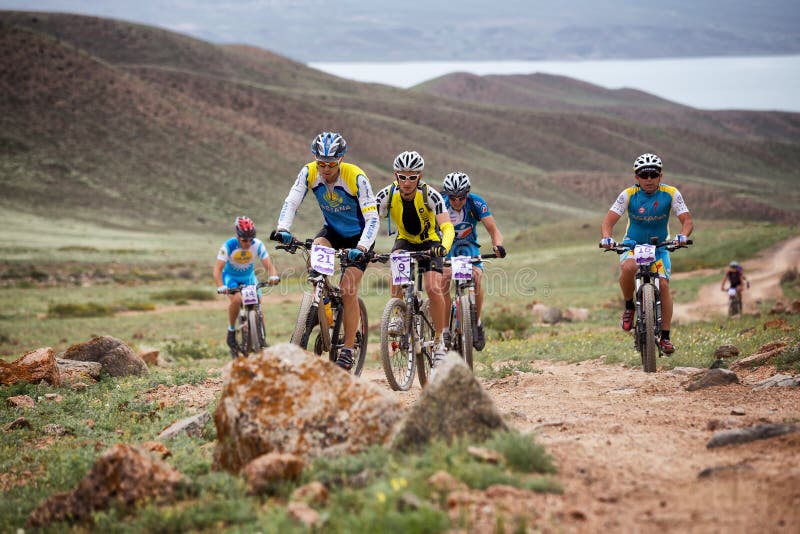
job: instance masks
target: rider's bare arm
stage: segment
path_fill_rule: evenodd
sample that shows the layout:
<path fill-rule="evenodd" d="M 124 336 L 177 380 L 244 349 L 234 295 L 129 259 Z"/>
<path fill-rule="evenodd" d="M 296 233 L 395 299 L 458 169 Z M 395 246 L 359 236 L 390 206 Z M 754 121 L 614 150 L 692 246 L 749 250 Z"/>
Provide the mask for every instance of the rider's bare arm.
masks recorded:
<path fill-rule="evenodd" d="M 498 227 L 497 226 L 493 216 L 489 215 L 481 219 L 481 220 L 490 236 L 492 242 L 493 248 L 499 246 L 503 246 L 503 237 Z"/>
<path fill-rule="evenodd" d="M 222 274 L 223 269 L 227 261 L 217 259 L 214 267 L 213 274 L 214 281 L 217 287 L 221 287 L 223 285 Z"/>
<path fill-rule="evenodd" d="M 609 210 L 606 215 L 601 225 L 601 237 L 612 237 L 613 229 L 615 225 L 619 220 L 622 215 L 614 211 Z"/>
<path fill-rule="evenodd" d="M 693 230 L 693 221 L 691 215 L 688 211 L 686 211 L 677 216 L 682 225 L 681 233 L 686 236 L 690 236 Z"/>

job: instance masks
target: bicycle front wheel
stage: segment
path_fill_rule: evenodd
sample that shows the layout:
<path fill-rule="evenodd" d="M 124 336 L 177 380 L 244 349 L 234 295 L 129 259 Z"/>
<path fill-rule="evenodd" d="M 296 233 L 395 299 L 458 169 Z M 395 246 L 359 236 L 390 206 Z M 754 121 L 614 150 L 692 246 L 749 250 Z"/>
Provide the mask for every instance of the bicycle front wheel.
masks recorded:
<path fill-rule="evenodd" d="M 642 342 L 640 346 L 643 368 L 644 372 L 656 372 L 656 343 L 655 320 L 656 314 L 654 288 L 653 284 L 646 284 L 642 286 L 642 302 L 641 311 L 642 315 L 641 319 L 644 330 Z"/>
<path fill-rule="evenodd" d="M 248 355 L 252 353 L 260 352 L 261 348 L 261 342 L 259 338 L 260 328 L 257 311 L 254 309 L 250 309 L 247 314 L 248 332 L 245 341 L 245 354 Z"/>
<path fill-rule="evenodd" d="M 468 295 L 463 295 L 458 299 L 457 310 L 457 319 L 459 331 L 457 333 L 460 339 L 461 350 L 460 354 L 467 365 L 472 371 L 473 367 L 473 325 L 472 318 L 474 314 L 472 306 Z"/>
<path fill-rule="evenodd" d="M 413 348 L 412 325 L 406 324 L 406 304 L 402 298 L 391 298 L 385 307 L 381 321 L 381 360 L 388 383 L 392 390 L 399 391 L 407 391 L 412 386 L 415 367 L 415 357 Z"/>
<path fill-rule="evenodd" d="M 312 331 L 318 324 L 317 311 L 317 307 L 313 305 L 313 294 L 306 292 L 303 295 L 297 317 L 295 328 L 290 339 L 290 343 L 297 345 L 304 349 L 308 349 L 308 344 Z"/>

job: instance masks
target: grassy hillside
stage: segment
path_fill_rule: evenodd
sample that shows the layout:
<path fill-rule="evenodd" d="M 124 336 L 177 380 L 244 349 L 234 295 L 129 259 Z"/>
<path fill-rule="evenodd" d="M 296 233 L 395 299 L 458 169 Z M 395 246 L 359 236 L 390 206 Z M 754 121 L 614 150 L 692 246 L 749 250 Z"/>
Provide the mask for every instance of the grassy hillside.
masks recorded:
<path fill-rule="evenodd" d="M 800 203 L 794 160 L 800 149 L 800 114 L 701 112 L 634 91 L 611 91 L 559 77 L 447 77 L 409 91 L 353 82 L 327 75 L 263 50 L 240 46 L 221 47 L 160 29 L 94 17 L 0 11 L 0 80 L 5 98 L 0 101 L 0 206 L 9 212 L 81 220 L 137 229 L 213 229 L 244 211 L 270 226 L 300 166 L 309 160 L 308 143 L 317 132 L 328 129 L 342 131 L 351 146 L 348 158 L 365 168 L 376 188 L 386 185 L 395 153 L 416 148 L 426 157 L 428 180 L 436 186 L 447 171 L 466 170 L 507 228 L 514 229 L 559 218 L 602 214 L 618 191 L 629 184 L 631 159 L 643 151 L 658 151 L 666 161 L 669 183 L 683 188 L 692 211 L 705 218 L 734 217 L 797 221 Z M 307 230 L 320 224 L 315 207 L 306 207 L 298 222 Z"/>

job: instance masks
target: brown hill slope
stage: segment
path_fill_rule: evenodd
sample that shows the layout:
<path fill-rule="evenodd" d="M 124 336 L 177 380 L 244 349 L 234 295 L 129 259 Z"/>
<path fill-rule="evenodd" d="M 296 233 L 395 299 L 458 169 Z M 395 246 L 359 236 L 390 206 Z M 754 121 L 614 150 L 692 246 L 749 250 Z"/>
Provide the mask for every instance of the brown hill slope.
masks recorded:
<path fill-rule="evenodd" d="M 656 149 L 666 160 L 672 184 L 690 187 L 698 200 L 690 205 L 704 217 L 739 215 L 787 220 L 796 217 L 800 193 L 783 187 L 796 179 L 792 155 L 798 153 L 800 114 L 698 112 L 642 93 L 627 91 L 614 92 L 572 80 L 543 77 L 474 78 L 469 82 L 480 90 L 425 87 L 403 90 L 335 78 L 273 54 L 246 46 L 220 47 L 158 29 L 116 21 L 71 15 L 0 12 L 0 80 L 4 97 L 0 103 L 0 184 L 8 194 L 0 202 L 3 206 L 137 226 L 227 221 L 237 212 L 246 211 L 261 219 L 273 219 L 299 167 L 309 159 L 308 143 L 316 132 L 327 129 L 341 130 L 351 146 L 350 159 L 365 168 L 377 189 L 388 182 L 391 160 L 401 149 L 418 149 L 426 156 L 428 180 L 436 186 L 447 171 L 465 169 L 509 226 L 521 226 L 557 217 L 603 213 L 615 193 L 629 183 L 630 162 L 637 153 Z M 316 224 L 316 213 L 305 218 Z"/>

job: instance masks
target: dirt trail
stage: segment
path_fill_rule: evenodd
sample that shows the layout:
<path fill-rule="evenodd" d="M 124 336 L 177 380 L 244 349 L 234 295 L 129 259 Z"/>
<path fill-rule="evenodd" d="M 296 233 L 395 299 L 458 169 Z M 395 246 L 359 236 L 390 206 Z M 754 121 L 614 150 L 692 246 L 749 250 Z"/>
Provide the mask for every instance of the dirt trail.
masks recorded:
<path fill-rule="evenodd" d="M 800 420 L 800 389 L 778 388 L 753 392 L 752 385 L 765 377 L 763 370 L 736 384 L 692 392 L 684 391 L 689 376 L 676 371 L 645 374 L 638 368 L 606 365 L 601 359 L 574 364 L 540 361 L 532 362 L 538 372 L 517 374 L 497 380 L 481 381 L 509 424 L 523 432 L 535 432 L 536 438 L 555 457 L 564 491 L 562 495 L 542 495 L 518 504 L 517 511 L 526 510 L 540 530 L 547 532 L 676 532 L 800 532 L 800 433 L 736 446 L 707 449 L 705 445 L 716 431 L 768 422 L 780 423 Z M 367 369 L 362 377 L 388 388 L 381 369 Z M 410 405 L 421 394 L 417 384 L 408 392 L 393 392 Z M 700 476 L 704 469 L 717 469 L 711 476 Z"/>
<path fill-rule="evenodd" d="M 800 235 L 778 244 L 762 252 L 754 259 L 742 262 L 745 274 L 750 281 L 752 287 L 744 292 L 743 297 L 746 313 L 756 312 L 758 308 L 756 302 L 760 300 L 783 298 L 783 293 L 780 287 L 780 277 L 786 271 L 800 266 Z M 680 323 L 711 318 L 727 313 L 727 293 L 720 290 L 721 273 L 720 280 L 700 288 L 697 301 L 686 303 L 675 302 L 673 320 Z"/>

